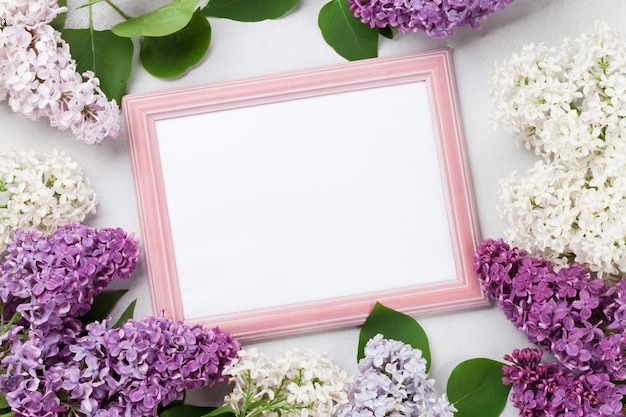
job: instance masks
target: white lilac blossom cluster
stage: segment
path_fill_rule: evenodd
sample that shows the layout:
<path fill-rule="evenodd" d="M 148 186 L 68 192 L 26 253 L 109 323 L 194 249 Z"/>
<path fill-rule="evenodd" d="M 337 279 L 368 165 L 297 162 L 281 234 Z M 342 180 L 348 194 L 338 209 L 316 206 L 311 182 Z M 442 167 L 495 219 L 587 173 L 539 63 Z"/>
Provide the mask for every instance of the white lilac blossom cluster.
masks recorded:
<path fill-rule="evenodd" d="M 550 259 L 560 266 L 573 262 L 583 264 L 598 276 L 610 280 L 626 270 L 626 87 L 626 45 L 615 30 L 599 22 L 594 33 L 584 34 L 575 40 L 566 40 L 559 50 L 541 45 L 525 45 L 521 54 L 517 54 L 492 72 L 493 125 L 502 126 L 522 143 L 542 158 L 521 178 L 514 174 L 502 181 L 499 195 L 502 205 L 499 209 L 503 218 L 508 224 L 505 234 L 508 241 L 534 255 Z"/>
<path fill-rule="evenodd" d="M 359 361 L 357 373 L 349 388 L 348 395 L 348 403 L 340 407 L 335 417 L 378 417 L 382 416 L 395 417 L 411 416 L 432 417 L 453 417 L 456 408 L 448 401 L 446 395 L 438 396 L 434 386 L 435 381 L 428 378 L 426 371 L 426 362 L 420 350 L 402 342 L 383 338 L 380 333 L 368 341 L 364 349 L 365 357 Z"/>
<path fill-rule="evenodd" d="M 82 222 L 89 213 L 95 213 L 97 196 L 79 165 L 63 153 L 55 151 L 51 154 L 44 154 L 31 150 L 26 151 L 12 151 L 0 155 L 0 254 L 4 249 L 7 243 L 11 241 L 15 230 L 36 228 L 46 234 L 50 234 L 63 224 L 74 222 Z"/>
<path fill-rule="evenodd" d="M 58 14 L 64 12 L 65 8 L 59 6 L 56 0 L 0 0 L 0 101 L 6 100 L 13 111 L 32 120 L 47 116 L 51 125 L 61 130 L 70 129 L 79 141 L 90 144 L 101 142 L 106 137 L 117 138 L 121 118 L 118 104 L 113 100 L 109 101 L 99 86 L 99 81 L 90 70 L 78 75 L 75 61 L 71 57 L 68 45 L 50 24 Z"/>
<path fill-rule="evenodd" d="M 437 0 L 348 0 L 350 8 L 358 19 L 374 28 L 397 27 L 401 33 L 423 31 L 429 35 L 438 38 L 451 36 L 455 27 L 468 24 L 475 29 L 480 29 L 479 20 L 484 19 L 489 14 L 503 10 L 506 4 L 510 3 L 514 0 L 449 0 L 445 1 Z"/>
<path fill-rule="evenodd" d="M 95 296 L 102 292 L 113 280 L 129 278 L 138 262 L 138 242 L 120 228 L 97 229 L 75 223 L 62 226 L 49 237 L 34 229 L 29 231 L 17 230 L 0 263 L 0 319 L 2 335 L 0 339 L 0 389 L 15 417 L 88 417 L 154 416 L 159 406 L 182 398 L 185 389 L 208 385 L 224 379 L 222 372 L 227 363 L 235 356 L 241 345 L 229 335 L 216 328 L 210 330 L 160 317 L 146 317 L 143 321 L 127 320 L 119 327 L 111 327 L 107 321 L 83 323 L 84 314 L 91 309 Z"/>
<path fill-rule="evenodd" d="M 347 401 L 345 389 L 349 381 L 346 373 L 336 366 L 328 355 L 308 350 L 298 350 L 282 351 L 278 358 L 269 358 L 254 348 L 239 351 L 239 357 L 233 360 L 224 371 L 224 375 L 228 377 L 233 389 L 225 398 L 225 404 L 233 409 L 237 417 L 255 416 L 274 417 L 330 417 L 334 415 L 338 407 Z"/>

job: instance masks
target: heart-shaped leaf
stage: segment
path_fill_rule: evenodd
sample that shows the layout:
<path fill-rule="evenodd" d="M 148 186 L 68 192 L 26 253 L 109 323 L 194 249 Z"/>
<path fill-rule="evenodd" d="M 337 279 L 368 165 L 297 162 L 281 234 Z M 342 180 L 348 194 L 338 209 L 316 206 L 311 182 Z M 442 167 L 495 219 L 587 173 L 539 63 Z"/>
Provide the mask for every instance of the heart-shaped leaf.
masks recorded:
<path fill-rule="evenodd" d="M 447 384 L 447 394 L 449 401 L 458 409 L 454 417 L 498 417 L 505 407 L 511 386 L 503 384 L 502 379 L 503 375 L 502 368 L 504 364 L 494 360 L 482 358 L 475 358 L 463 362 L 456 366 L 453 370 Z"/>
<path fill-rule="evenodd" d="M 203 8 L 203 13 L 207 16 L 223 18 L 245 22 L 254 22 L 269 19 L 274 19 L 282 16 L 298 4 L 298 0 L 210 0 L 207 5 Z"/>
<path fill-rule="evenodd" d="M 136 37 L 141 36 L 158 37 L 172 34 L 186 27 L 193 15 L 199 0 L 173 0 L 172 2 L 151 12 L 115 25 L 111 30 L 117 35 L 123 37 Z"/>
<path fill-rule="evenodd" d="M 356 18 L 350 9 L 347 0 L 332 0 L 320 10 L 318 18 L 318 25 L 326 42 L 340 55 L 350 61 L 362 59 L 373 58 L 377 56 L 378 48 L 378 29 L 373 29 L 366 25 Z"/>
<path fill-rule="evenodd" d="M 157 77 L 166 78 L 173 78 L 182 75 L 190 68 L 197 64 L 205 55 L 210 43 L 211 35 L 211 26 L 199 8 L 189 22 L 183 29 L 173 34 L 161 37 L 146 37 L 142 39 L 140 54 L 142 64 L 149 73 Z"/>
<path fill-rule="evenodd" d="M 118 103 L 125 92 L 132 68 L 133 48 L 132 40 L 119 37 L 110 31 L 98 31 L 89 29 L 66 29 L 61 32 L 64 40 L 69 44 L 72 57 L 76 62 L 78 72 L 83 72 L 89 70 L 93 71 L 100 81 L 100 87 L 109 99 L 116 99 Z"/>
<path fill-rule="evenodd" d="M 429 369 L 431 358 L 428 339 L 424 330 L 415 319 L 407 315 L 389 308 L 377 302 L 360 330 L 359 342 L 357 360 L 364 358 L 364 348 L 367 342 L 373 337 L 378 334 L 382 334 L 385 339 L 391 339 L 403 342 L 422 351 L 422 355 L 426 361 L 427 370 Z"/>

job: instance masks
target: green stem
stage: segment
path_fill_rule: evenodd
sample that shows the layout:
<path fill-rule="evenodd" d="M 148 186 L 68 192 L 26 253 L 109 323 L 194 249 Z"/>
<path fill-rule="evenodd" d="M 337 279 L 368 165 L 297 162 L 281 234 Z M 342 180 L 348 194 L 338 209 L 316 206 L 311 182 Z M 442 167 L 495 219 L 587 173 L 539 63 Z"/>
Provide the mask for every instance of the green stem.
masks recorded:
<path fill-rule="evenodd" d="M 5 334 L 9 329 L 10 331 L 11 326 L 17 322 L 21 317 L 21 316 L 17 311 L 12 317 L 8 323 L 4 326 L 2 328 L 2 334 Z M 4 318 L 1 319 L 4 321 Z"/>
<path fill-rule="evenodd" d="M 126 20 L 130 20 L 132 17 L 123 12 L 121 9 L 110 0 L 103 0 L 111 7 L 122 17 Z"/>

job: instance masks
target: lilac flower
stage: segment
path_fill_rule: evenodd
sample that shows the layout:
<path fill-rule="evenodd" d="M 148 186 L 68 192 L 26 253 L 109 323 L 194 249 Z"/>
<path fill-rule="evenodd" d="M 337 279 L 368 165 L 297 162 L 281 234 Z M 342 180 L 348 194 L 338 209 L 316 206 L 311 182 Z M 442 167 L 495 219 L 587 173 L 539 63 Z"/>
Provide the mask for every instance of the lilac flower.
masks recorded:
<path fill-rule="evenodd" d="M 48 118 L 52 126 L 62 130 L 70 129 L 79 141 L 91 144 L 100 142 L 106 137 L 117 138 L 121 119 L 119 107 L 115 100 L 109 101 L 100 88 L 98 80 L 90 70 L 82 74 L 77 73 L 76 63 L 71 56 L 69 46 L 61 37 L 60 33 L 49 24 L 57 14 L 67 11 L 65 7 L 59 7 L 57 0 L 0 0 L 0 65 L 0 101 L 7 100 L 12 110 L 24 117 L 34 120 L 44 117 Z"/>
<path fill-rule="evenodd" d="M 438 397 L 434 387 L 434 380 L 428 378 L 426 372 L 426 362 L 420 350 L 398 341 L 385 339 L 379 334 L 368 341 L 365 348 L 365 357 L 359 362 L 356 375 L 348 391 L 348 403 L 340 407 L 334 417 L 367 416 L 376 417 L 383 416 L 398 417 L 412 415 L 417 415 L 427 417 L 445 416 L 452 417 L 456 409 L 450 404 L 445 395 Z"/>
<path fill-rule="evenodd" d="M 605 373 L 590 371 L 580 373 L 574 372 L 555 362 L 549 363 L 541 363 L 542 353 L 539 349 L 526 348 L 521 350 L 515 350 L 512 355 L 504 356 L 512 364 L 503 366 L 504 377 L 502 382 L 513 386 L 510 398 L 514 406 L 520 410 L 520 415 L 528 417 L 543 416 L 623 416 L 621 402 L 626 391 L 626 386 L 613 383 L 609 375 Z"/>
<path fill-rule="evenodd" d="M 50 329 L 63 327 L 63 319 L 80 317 L 90 309 L 95 296 L 108 286 L 111 281 L 118 278 L 125 279 L 133 272 L 138 260 L 138 242 L 122 230 L 109 228 L 97 229 L 76 223 L 61 226 L 50 238 L 37 230 L 26 231 L 18 229 L 15 233 L 15 240 L 7 245 L 7 250 L 0 268 L 0 299 L 4 305 L 3 316 L 7 319 L 17 312 L 32 326 L 42 327 L 47 334 Z"/>
<path fill-rule="evenodd" d="M 551 352 L 564 367 L 574 370 L 605 373 L 615 380 L 626 380 L 626 358 L 623 353 L 626 349 L 626 282 L 622 281 L 609 290 L 600 278 L 593 278 L 585 268 L 577 264 L 556 271 L 552 263 L 544 259 L 529 257 L 524 251 L 511 247 L 503 241 L 488 239 L 481 243 L 475 255 L 475 266 L 485 294 L 494 300 L 516 326 L 527 333 L 529 340 L 545 350 Z"/>
<path fill-rule="evenodd" d="M 451 36 L 454 27 L 468 24 L 474 28 L 480 28 L 478 21 L 490 14 L 501 10 L 514 0 L 395 0 L 347 0 L 350 4 L 350 10 L 364 23 L 369 24 L 371 28 L 383 28 L 387 26 L 397 27 L 402 33 L 422 31 L 433 37 L 441 38 Z"/>
<path fill-rule="evenodd" d="M 150 316 L 141 321 L 129 320 L 120 328 L 111 329 L 106 322 L 90 323 L 70 342 L 60 344 L 62 349 L 56 357 L 44 357 L 45 338 L 40 329 L 31 329 L 26 339 L 18 337 L 22 329 L 14 326 L 7 339 L 12 343 L 11 350 L 1 361 L 6 372 L 0 375 L 0 388 L 16 415 L 34 417 L 45 416 L 152 416 L 160 406 L 182 398 L 184 390 L 213 384 L 224 379 L 222 371 L 236 355 L 241 345 L 230 335 L 217 328 L 209 329 L 173 321 L 162 316 L 154 317 Z"/>

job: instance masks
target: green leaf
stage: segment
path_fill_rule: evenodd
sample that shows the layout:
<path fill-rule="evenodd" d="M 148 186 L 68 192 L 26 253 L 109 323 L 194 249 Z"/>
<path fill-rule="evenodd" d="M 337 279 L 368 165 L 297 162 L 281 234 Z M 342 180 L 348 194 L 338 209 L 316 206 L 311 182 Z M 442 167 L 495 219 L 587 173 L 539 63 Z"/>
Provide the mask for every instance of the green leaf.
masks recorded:
<path fill-rule="evenodd" d="M 194 11 L 200 0 L 173 0 L 172 2 L 151 12 L 115 25 L 111 30 L 117 35 L 123 37 L 136 37 L 141 36 L 158 37 L 172 34 L 184 28 L 189 22 L 194 14 Z"/>
<path fill-rule="evenodd" d="M 427 361 L 426 365 L 428 370 L 430 366 L 431 358 L 428 340 L 425 332 L 415 319 L 409 316 L 384 306 L 377 302 L 362 327 L 360 333 L 357 360 L 364 358 L 364 348 L 366 344 L 371 338 L 380 333 L 387 339 L 391 339 L 403 342 L 421 350 L 423 356 Z"/>
<path fill-rule="evenodd" d="M 224 406 L 215 409 L 208 413 L 202 416 L 203 417 L 235 417 L 237 414 L 235 410 L 230 407 Z"/>
<path fill-rule="evenodd" d="M 111 311 L 115 305 L 128 290 L 123 289 L 121 290 L 111 290 L 105 291 L 96 296 L 89 312 L 86 313 L 82 318 L 83 322 L 87 323 L 95 321 L 100 321 L 108 318 Z"/>
<path fill-rule="evenodd" d="M 121 327 L 124 322 L 130 319 L 132 319 L 137 301 L 137 299 L 134 299 L 124 311 L 118 320 L 112 327 L 113 328 L 117 328 Z"/>
<path fill-rule="evenodd" d="M 190 68 L 198 63 L 205 55 L 211 41 L 211 28 L 209 22 L 198 8 L 187 26 L 174 34 L 162 37 L 145 37 L 142 41 L 140 55 L 143 66 L 152 75 L 163 78 L 172 78 L 182 75 Z"/>
<path fill-rule="evenodd" d="M 54 18 L 50 24 L 55 30 L 60 31 L 64 28 L 65 23 L 67 15 L 67 11 L 59 14 Z M 67 0 L 58 0 L 57 3 L 59 7 L 66 7 L 67 5 Z"/>
<path fill-rule="evenodd" d="M 340 55 L 350 61 L 376 57 L 378 48 L 378 30 L 369 27 L 356 18 L 350 9 L 347 0 L 332 0 L 320 10 L 318 18 L 318 25 L 326 42 Z"/>
<path fill-rule="evenodd" d="M 77 67 L 79 73 L 89 70 L 93 71 L 100 81 L 100 87 L 109 99 L 116 99 L 118 103 L 125 92 L 132 68 L 133 48 L 132 40 L 117 36 L 109 30 L 101 31 L 90 29 L 66 29 L 61 32 L 63 37 L 70 46 L 71 55 L 75 59 Z"/>
<path fill-rule="evenodd" d="M 7 401 L 6 400 L 5 396 L 1 393 L 0 394 L 0 409 L 4 409 L 9 408 L 9 405 Z"/>
<path fill-rule="evenodd" d="M 500 415 L 505 407 L 511 386 L 503 384 L 502 379 L 503 375 L 502 368 L 504 364 L 490 359 L 480 358 L 474 358 L 463 362 L 456 366 L 453 370 L 447 384 L 447 394 L 449 401 L 458 409 L 454 417 L 496 417 Z"/>
<path fill-rule="evenodd" d="M 224 18 L 244 22 L 254 22 L 281 17 L 295 6 L 299 0 L 210 0 L 206 6 L 202 9 L 205 16 Z"/>
<path fill-rule="evenodd" d="M 177 405 L 165 408 L 164 410 L 159 413 L 159 417 L 201 417 L 214 410 L 214 407 L 204 407 L 189 405 Z"/>
<path fill-rule="evenodd" d="M 379 28 L 379 33 L 386 38 L 390 39 L 394 39 L 394 38 L 398 32 L 398 28 L 394 27 L 388 25 L 383 28 Z"/>

